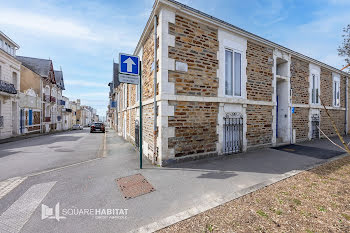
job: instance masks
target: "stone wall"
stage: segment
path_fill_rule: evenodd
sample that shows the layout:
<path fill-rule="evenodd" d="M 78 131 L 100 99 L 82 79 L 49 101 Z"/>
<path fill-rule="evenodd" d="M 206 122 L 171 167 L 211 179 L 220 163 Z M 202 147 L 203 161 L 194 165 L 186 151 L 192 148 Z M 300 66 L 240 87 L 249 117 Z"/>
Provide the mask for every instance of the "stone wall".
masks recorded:
<path fill-rule="evenodd" d="M 272 139 L 272 111 L 273 110 L 272 106 L 256 105 L 247 105 L 246 113 L 247 115 L 247 131 L 246 135 L 248 147 L 257 145 L 262 144 L 267 144 L 271 143 Z"/>
<path fill-rule="evenodd" d="M 253 100 L 264 101 L 272 101 L 272 97 L 273 89 L 272 85 L 273 77 L 272 71 L 273 63 L 273 49 L 260 45 L 254 43 L 248 40 L 247 45 L 247 50 L 246 54 L 247 62 L 247 67 L 246 71 L 247 77 L 246 89 L 247 93 L 247 99 Z"/>
<path fill-rule="evenodd" d="M 292 57 L 291 62 L 291 87 L 293 90 L 292 103 L 295 104 L 309 104 L 309 63 L 301 60 L 294 57 Z"/>
<path fill-rule="evenodd" d="M 168 117 L 168 127 L 175 127 L 175 137 L 169 138 L 169 148 L 174 148 L 175 153 L 175 157 L 177 157 L 199 153 L 203 153 L 216 151 L 216 144 L 218 137 L 216 129 L 218 112 L 218 103 L 202 102 L 191 102 L 173 101 L 169 101 L 169 105 L 175 107 L 174 116 Z"/>
<path fill-rule="evenodd" d="M 332 71 L 329 70 L 321 67 L 321 74 L 320 76 L 321 80 L 320 85 L 321 97 L 323 101 L 326 106 L 333 106 L 334 97 L 333 90 L 333 82 Z M 346 78 L 345 76 L 341 76 L 340 83 L 340 107 L 346 108 L 345 107 L 345 100 L 346 82 Z"/>
<path fill-rule="evenodd" d="M 337 110 L 327 110 L 334 121 L 339 132 L 339 133 L 344 134 L 345 132 L 345 111 Z M 331 123 L 331 121 L 324 110 L 322 109 L 320 112 L 321 119 L 320 122 L 320 127 L 323 132 L 328 136 L 336 136 L 336 133 Z M 323 136 L 321 133 L 321 137 L 323 137 Z"/>
<path fill-rule="evenodd" d="M 154 35 L 153 37 L 154 30 L 151 30 L 143 46 L 142 65 L 142 91 L 143 97 L 142 99 L 143 101 L 148 99 L 153 98 L 154 92 L 153 85 L 154 75 L 154 71 L 155 70 L 151 71 L 152 64 L 154 61 Z"/>
<path fill-rule="evenodd" d="M 176 14 L 175 20 L 175 24 L 169 23 L 169 34 L 174 35 L 175 37 L 175 47 L 169 47 L 169 54 L 168 56 L 176 61 L 187 63 L 188 67 L 188 72 L 169 71 L 169 82 L 175 82 L 175 93 L 179 95 L 206 96 L 218 96 L 218 78 L 216 73 L 218 68 L 217 52 L 218 50 L 218 30 L 211 27 Z"/>
<path fill-rule="evenodd" d="M 295 107 L 295 113 L 292 114 L 292 117 L 293 129 L 297 130 L 296 131 L 296 140 L 299 141 L 304 140 L 308 140 L 309 126 L 309 109 L 307 108 L 299 108 Z"/>

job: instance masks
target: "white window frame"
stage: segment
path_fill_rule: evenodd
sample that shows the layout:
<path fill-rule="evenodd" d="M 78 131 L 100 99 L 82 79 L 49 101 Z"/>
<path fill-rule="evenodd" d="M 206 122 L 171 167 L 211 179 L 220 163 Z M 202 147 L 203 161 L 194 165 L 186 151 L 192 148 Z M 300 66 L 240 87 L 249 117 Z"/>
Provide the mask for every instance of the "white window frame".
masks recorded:
<path fill-rule="evenodd" d="M 227 97 L 243 98 L 243 68 L 243 51 L 225 46 L 224 49 L 224 60 L 225 58 L 223 65 L 224 63 L 224 96 Z M 226 51 L 231 51 L 232 53 L 232 95 L 227 95 L 226 92 Z M 240 75 L 240 95 L 235 95 L 235 53 L 239 53 L 240 55 L 240 66 L 241 70 Z"/>
<path fill-rule="evenodd" d="M 320 105 L 320 97 L 319 99 L 320 93 L 320 75 L 316 72 L 312 72 L 311 75 L 310 83 L 311 87 L 311 91 L 310 96 L 311 94 L 311 104 L 316 105 Z M 313 84 L 313 79 L 315 79 L 315 87 Z"/>
<path fill-rule="evenodd" d="M 336 107 L 340 107 L 340 76 L 337 74 L 333 74 L 332 86 L 333 86 L 332 90 L 332 94 L 333 106 Z"/>

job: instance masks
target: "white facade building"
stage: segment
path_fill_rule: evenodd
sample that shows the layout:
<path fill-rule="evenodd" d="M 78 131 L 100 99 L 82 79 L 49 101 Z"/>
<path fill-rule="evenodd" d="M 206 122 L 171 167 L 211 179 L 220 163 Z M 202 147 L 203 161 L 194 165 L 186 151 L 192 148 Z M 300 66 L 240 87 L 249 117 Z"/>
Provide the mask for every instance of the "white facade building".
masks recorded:
<path fill-rule="evenodd" d="M 19 134 L 18 99 L 18 92 L 20 85 L 20 62 L 15 58 L 16 54 L 16 50 L 20 47 L 3 33 L 0 30 L 0 139 L 7 138 Z"/>

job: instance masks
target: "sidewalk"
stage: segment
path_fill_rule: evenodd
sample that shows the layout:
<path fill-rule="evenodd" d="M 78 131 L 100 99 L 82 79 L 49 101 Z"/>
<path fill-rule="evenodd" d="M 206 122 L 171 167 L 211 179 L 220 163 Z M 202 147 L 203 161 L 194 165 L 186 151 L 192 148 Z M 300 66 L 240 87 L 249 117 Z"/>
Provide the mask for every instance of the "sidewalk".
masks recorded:
<path fill-rule="evenodd" d="M 171 167 L 158 168 L 145 161 L 143 170 L 138 170 L 138 154 L 131 145 L 118 136 L 111 129 L 107 136 L 107 142 L 108 156 L 118 156 L 119 161 L 115 168 L 124 168 L 120 177 L 140 173 L 152 184 L 157 191 L 125 201 L 129 209 L 135 211 L 134 221 L 128 225 L 141 232 L 148 232 L 157 230 L 176 222 L 184 219 L 266 186 L 291 176 L 329 160 L 329 155 L 338 156 L 345 154 L 326 140 L 321 140 L 295 145 L 291 148 L 282 147 L 277 149 L 268 148 L 246 153 L 238 154 L 233 156 L 216 158 L 176 164 Z M 122 148 L 127 149 L 129 153 L 123 153 Z"/>

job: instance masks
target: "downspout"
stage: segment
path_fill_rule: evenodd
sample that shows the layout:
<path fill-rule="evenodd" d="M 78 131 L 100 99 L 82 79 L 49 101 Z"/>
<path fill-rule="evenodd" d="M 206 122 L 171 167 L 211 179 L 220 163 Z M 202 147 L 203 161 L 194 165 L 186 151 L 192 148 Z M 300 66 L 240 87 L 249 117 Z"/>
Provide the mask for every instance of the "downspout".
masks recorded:
<path fill-rule="evenodd" d="M 154 19 L 154 149 L 153 151 L 154 155 L 152 158 L 152 162 L 154 165 L 155 159 L 154 160 L 155 156 L 157 161 L 158 158 L 157 147 L 157 105 L 156 99 L 157 91 L 157 17 L 155 14 Z"/>
<path fill-rule="evenodd" d="M 346 113 L 345 120 L 345 135 L 348 135 L 348 77 L 346 77 L 346 87 L 345 92 L 346 90 L 345 97 L 345 110 L 346 108 L 345 115 Z"/>
<path fill-rule="evenodd" d="M 42 99 L 43 99 L 43 83 L 41 75 L 40 77 L 40 103 L 41 111 L 40 115 L 41 113 L 40 122 L 40 133 L 43 133 L 43 111 L 46 109 L 42 106 L 44 106 Z"/>

